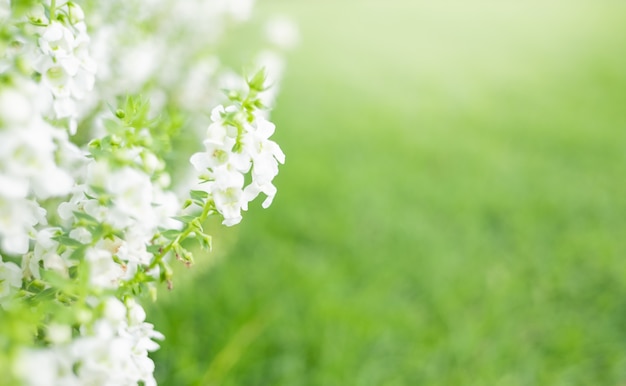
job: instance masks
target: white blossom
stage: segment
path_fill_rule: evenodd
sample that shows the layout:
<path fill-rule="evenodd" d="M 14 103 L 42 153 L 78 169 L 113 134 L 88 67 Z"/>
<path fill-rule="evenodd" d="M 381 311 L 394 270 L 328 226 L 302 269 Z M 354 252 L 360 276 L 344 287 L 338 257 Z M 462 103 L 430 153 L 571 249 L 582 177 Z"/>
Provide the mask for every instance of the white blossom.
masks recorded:
<path fill-rule="evenodd" d="M 14 263 L 10 262 L 6 262 L 2 261 L 2 256 L 0 256 L 0 304 L 22 286 L 22 271 L 19 266 Z"/>
<path fill-rule="evenodd" d="M 142 382 L 146 385 L 157 385 L 153 375 L 154 363 L 148 356 L 149 352 L 156 350 L 159 346 L 153 341 L 163 339 L 163 335 L 153 329 L 152 325 L 144 322 L 145 313 L 139 304 L 133 301 L 126 305 L 114 298 L 106 298 L 104 302 L 104 317 L 96 321 L 91 329 L 83 329 L 80 336 L 71 340 L 67 340 L 67 329 L 53 325 L 52 329 L 60 329 L 52 332 L 53 338 L 48 348 L 24 350 L 14 365 L 15 371 L 27 386 L 63 386 L 72 385 L 131 386 Z"/>
<path fill-rule="evenodd" d="M 66 5 L 68 16 L 63 23 L 56 20 L 51 21 L 46 27 L 42 27 L 38 41 L 39 52 L 33 55 L 32 66 L 41 76 L 41 82 L 53 96 L 53 118 L 70 118 L 69 133 L 75 133 L 79 112 L 76 101 L 84 99 L 88 92 L 93 89 L 95 81 L 96 63 L 89 54 L 88 48 L 90 39 L 87 33 L 82 9 L 75 3 L 65 3 L 56 6 Z"/>
<path fill-rule="evenodd" d="M 268 196 L 262 205 L 266 209 L 272 202 L 277 190 L 272 183 L 273 178 L 278 174 L 278 163 L 285 163 L 285 155 L 277 144 L 269 139 L 274 132 L 276 126 L 260 115 L 255 115 L 252 123 L 237 117 L 238 113 L 235 106 L 224 107 L 219 105 L 212 111 L 211 118 L 213 122 L 208 128 L 204 143 L 205 150 L 194 154 L 190 159 L 191 164 L 207 181 L 197 187 L 210 193 L 218 211 L 224 218 L 223 224 L 229 226 L 235 225 L 241 221 L 241 210 L 247 210 L 249 202 L 255 199 L 261 192 Z M 236 151 L 237 138 L 239 134 L 237 129 L 232 123 L 225 120 L 226 114 L 242 120 L 238 123 L 242 129 L 241 138 L 242 150 Z M 251 170 L 252 183 L 244 187 L 245 176 Z"/>
<path fill-rule="evenodd" d="M 136 299 L 142 294 L 154 295 L 157 282 L 170 282 L 170 257 L 192 262 L 185 242 L 195 238 L 205 249 L 211 240 L 199 224 L 217 211 L 227 227 L 239 223 L 249 203 L 262 193 L 267 196 L 262 207 L 269 206 L 277 192 L 272 182 L 285 158 L 279 146 L 270 139 L 275 127 L 260 108 L 272 105 L 276 92 L 252 84 L 226 67 L 207 47 L 216 42 L 229 24 L 249 19 L 254 0 L 223 0 L 86 2 L 88 15 L 73 0 L 35 1 L 26 13 L 20 12 L 31 4 L 15 4 L 20 11 L 13 15 L 10 0 L 0 0 L 0 24 L 6 40 L 0 47 L 0 253 L 0 304 L 7 310 L 28 298 L 29 317 L 19 321 L 35 332 L 31 344 L 13 348 L 3 358 L 12 359 L 13 375 L 25 386 L 155 385 L 154 364 L 148 354 L 159 348 L 157 341 L 164 338 L 146 319 L 146 313 Z M 162 136 L 161 129 L 179 130 L 178 114 L 183 117 L 199 137 L 203 128 L 209 126 L 198 142 L 203 148 L 189 159 L 199 177 L 199 192 L 190 192 L 173 173 L 173 185 L 161 151 L 171 145 Z M 271 53 L 260 54 L 257 64 L 266 68 L 268 83 L 277 83 L 283 71 L 283 59 Z M 274 23 L 268 38 L 278 45 L 289 45 L 288 26 Z M 151 108 L 136 113 L 133 93 L 148 96 Z M 187 216 L 180 203 L 195 205 L 188 212 L 202 207 L 201 215 Z M 128 94 L 127 105 L 122 101 L 114 115 L 107 111 Z M 228 106 L 219 103 L 226 99 L 221 88 L 230 89 Z M 2 337 L 12 344 L 12 330 Z M 56 313 L 57 307 L 67 307 L 67 312 Z M 205 112 L 212 106 L 209 124 Z"/>
<path fill-rule="evenodd" d="M 45 217 L 46 211 L 35 202 L 27 199 L 18 198 L 14 199 L 8 199 L 0 196 L 0 248 L 8 253 L 17 254 L 22 254 L 28 252 L 31 237 L 35 232 L 34 226 L 38 224 L 46 224 L 46 219 Z"/>
<path fill-rule="evenodd" d="M 88 249 L 85 254 L 85 259 L 88 263 L 90 268 L 90 276 L 89 274 L 90 283 L 95 287 L 99 288 L 112 289 L 117 288 L 119 281 L 124 275 L 123 268 L 114 261 L 112 252 L 104 247 L 102 244 L 98 247 Z"/>
<path fill-rule="evenodd" d="M 32 256 L 24 260 L 28 266 L 23 268 L 37 279 L 41 278 L 39 270 L 40 262 L 42 263 L 44 269 L 54 271 L 63 276 L 68 276 L 68 270 L 70 263 L 58 254 L 59 243 L 52 239 L 59 229 L 57 228 L 47 228 L 39 231 L 35 238 L 35 243 Z"/>
<path fill-rule="evenodd" d="M 25 197 L 31 191 L 39 198 L 47 198 L 67 194 L 74 181 L 68 173 L 57 165 L 55 161 L 56 154 L 60 143 L 67 142 L 67 137 L 59 130 L 53 127 L 43 120 L 39 114 L 39 108 L 36 97 L 37 87 L 29 82 L 19 83 L 20 88 L 7 89 L 0 92 L 0 100 L 2 104 L 0 110 L 0 122 L 4 123 L 3 128 L 0 132 L 0 181 L 5 181 L 0 186 L 0 194 L 9 197 Z"/>

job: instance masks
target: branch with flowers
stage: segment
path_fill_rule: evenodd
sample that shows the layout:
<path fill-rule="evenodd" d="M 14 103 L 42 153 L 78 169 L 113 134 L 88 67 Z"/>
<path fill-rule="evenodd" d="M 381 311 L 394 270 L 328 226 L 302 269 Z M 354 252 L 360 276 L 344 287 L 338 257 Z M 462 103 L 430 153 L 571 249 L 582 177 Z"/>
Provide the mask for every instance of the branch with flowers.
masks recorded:
<path fill-rule="evenodd" d="M 282 69 L 281 39 L 271 39 L 275 49 L 262 52 L 250 77 L 242 77 L 221 63 L 213 48 L 230 25 L 249 19 L 253 1 L 167 0 L 134 1 L 0 0 L 0 233 L 0 370 L 10 384 L 37 385 L 155 385 L 154 364 L 147 354 L 159 348 L 157 341 L 164 338 L 147 320 L 140 301 L 154 299 L 161 283 L 172 289 L 172 263 L 193 264 L 194 258 L 187 245 L 194 241 L 205 251 L 211 250 L 212 239 L 205 229 L 206 218 L 217 215 L 227 227 L 239 223 L 250 202 L 263 195 L 263 208 L 269 207 L 277 191 L 272 182 L 286 156 L 271 138 L 276 126 L 267 119 Z M 191 165 L 184 173 L 171 160 L 183 153 L 174 140 L 187 137 L 187 143 L 202 143 L 202 148 L 187 155 Z M 167 40 L 170 35 L 190 43 L 182 45 Z M 282 42 L 293 42 L 293 32 Z"/>

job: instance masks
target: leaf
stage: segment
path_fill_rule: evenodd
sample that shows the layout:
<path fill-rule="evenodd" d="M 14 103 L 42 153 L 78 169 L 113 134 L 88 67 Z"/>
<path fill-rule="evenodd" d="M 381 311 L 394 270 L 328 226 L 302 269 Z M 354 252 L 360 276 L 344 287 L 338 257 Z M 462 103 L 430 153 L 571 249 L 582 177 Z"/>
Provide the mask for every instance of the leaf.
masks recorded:
<path fill-rule="evenodd" d="M 187 224 L 191 222 L 197 218 L 194 216 L 186 215 L 182 215 L 184 216 L 175 216 L 171 218 L 178 221 L 179 221 L 185 224 Z"/>
<path fill-rule="evenodd" d="M 169 240 L 172 240 L 179 236 L 181 233 L 181 231 L 173 229 L 169 229 L 162 232 L 161 231 L 161 235 L 165 238 Z"/>
<path fill-rule="evenodd" d="M 102 187 L 94 185 L 89 185 L 90 189 L 94 191 L 95 194 L 99 195 L 103 195 L 107 194 L 107 190 Z"/>
<path fill-rule="evenodd" d="M 194 200 L 202 201 L 208 198 L 210 196 L 209 195 L 206 191 L 198 190 L 191 190 L 190 193 L 191 198 Z"/>
<path fill-rule="evenodd" d="M 252 78 L 253 79 L 248 80 L 248 84 L 251 90 L 257 91 L 259 92 L 264 91 L 264 85 L 266 78 L 266 73 L 265 68 L 263 68 L 257 72 Z"/>
<path fill-rule="evenodd" d="M 68 287 L 70 283 L 68 283 L 68 279 L 57 272 L 52 270 L 43 270 L 41 274 L 43 279 L 49 284 L 57 288 L 61 288 Z"/>
<path fill-rule="evenodd" d="M 78 261 L 84 260 L 83 259 L 86 251 L 88 247 L 87 245 L 82 245 L 76 249 L 70 254 L 69 259 L 69 260 Z"/>
<path fill-rule="evenodd" d="M 149 245 L 145 247 L 147 251 L 148 252 L 154 255 L 160 253 L 162 248 L 160 245 Z"/>
<path fill-rule="evenodd" d="M 71 247 L 81 247 L 85 245 L 82 243 L 68 236 L 62 235 L 58 235 L 60 236 L 55 236 L 51 238 L 61 244 Z"/>
<path fill-rule="evenodd" d="M 108 132 L 112 133 L 117 131 L 118 129 L 119 131 L 119 123 L 116 121 L 112 119 L 108 119 L 108 118 L 102 120 L 104 126 L 107 130 Z"/>
<path fill-rule="evenodd" d="M 72 212 L 76 218 L 89 224 L 98 224 L 99 222 L 97 219 L 90 215 L 86 213 L 77 211 Z"/>

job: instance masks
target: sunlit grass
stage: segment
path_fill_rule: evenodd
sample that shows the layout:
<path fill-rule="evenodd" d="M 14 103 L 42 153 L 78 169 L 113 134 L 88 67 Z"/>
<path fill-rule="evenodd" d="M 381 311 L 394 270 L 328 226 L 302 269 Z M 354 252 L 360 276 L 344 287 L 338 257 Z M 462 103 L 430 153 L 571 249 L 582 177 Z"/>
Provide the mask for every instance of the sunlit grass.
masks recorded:
<path fill-rule="evenodd" d="M 626 28 L 624 6 L 593 3 L 504 5 L 492 2 L 422 4 L 414 2 L 276 2 L 265 7 L 293 13 L 302 26 L 302 46 L 289 57 L 289 67 L 274 118 L 279 128 L 275 136 L 288 156 L 277 182 L 279 193 L 270 211 L 254 206 L 239 228 L 219 231 L 232 242 L 215 246 L 224 260 L 185 283 L 185 271 L 179 272 L 177 290 L 165 295 L 152 312 L 158 327 L 168 338 L 155 356 L 161 384 L 286 385 L 614 385 L 626 382 L 626 198 L 626 130 L 623 110 L 626 103 Z"/>

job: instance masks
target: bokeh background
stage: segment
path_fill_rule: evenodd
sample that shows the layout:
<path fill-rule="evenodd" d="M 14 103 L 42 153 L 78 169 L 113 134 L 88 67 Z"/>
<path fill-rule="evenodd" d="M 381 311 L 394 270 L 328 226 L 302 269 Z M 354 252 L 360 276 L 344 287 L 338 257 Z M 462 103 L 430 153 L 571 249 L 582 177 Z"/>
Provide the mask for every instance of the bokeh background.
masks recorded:
<path fill-rule="evenodd" d="M 163 291 L 147 313 L 167 338 L 154 356 L 161 385 L 626 385 L 626 3 L 617 1 L 332 1 L 259 0 L 258 15 L 287 14 L 299 24 L 302 44 L 288 56 L 288 66 L 273 118 L 278 127 L 275 137 L 288 157 L 276 181 L 279 192 L 269 211 L 254 205 L 238 227 L 225 229 L 214 224 L 215 251 L 191 269 L 178 271 L 173 292 Z"/>

